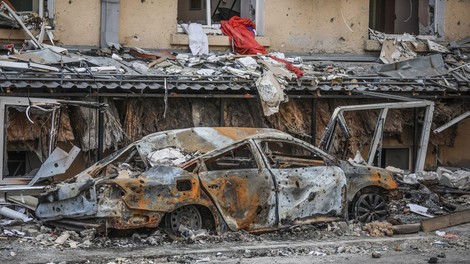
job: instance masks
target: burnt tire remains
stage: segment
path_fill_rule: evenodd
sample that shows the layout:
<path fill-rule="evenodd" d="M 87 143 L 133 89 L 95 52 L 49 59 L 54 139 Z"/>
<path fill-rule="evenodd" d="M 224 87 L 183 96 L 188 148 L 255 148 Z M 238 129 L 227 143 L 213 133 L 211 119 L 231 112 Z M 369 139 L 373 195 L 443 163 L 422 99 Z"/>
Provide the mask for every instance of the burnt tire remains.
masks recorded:
<path fill-rule="evenodd" d="M 384 220 L 388 217 L 389 213 L 387 209 L 387 202 L 384 196 L 378 193 L 367 193 L 359 196 L 357 200 L 355 201 L 353 209 L 353 215 L 355 219 L 359 221 L 364 223 L 368 223 L 373 221 L 377 221 Z"/>
<path fill-rule="evenodd" d="M 202 227 L 202 218 L 200 213 L 196 206 L 192 205 L 188 205 L 186 206 L 180 207 L 170 213 L 166 214 L 166 226 L 169 230 L 171 232 L 176 235 L 181 235 L 181 228 L 186 228 L 194 230 L 201 229 Z"/>

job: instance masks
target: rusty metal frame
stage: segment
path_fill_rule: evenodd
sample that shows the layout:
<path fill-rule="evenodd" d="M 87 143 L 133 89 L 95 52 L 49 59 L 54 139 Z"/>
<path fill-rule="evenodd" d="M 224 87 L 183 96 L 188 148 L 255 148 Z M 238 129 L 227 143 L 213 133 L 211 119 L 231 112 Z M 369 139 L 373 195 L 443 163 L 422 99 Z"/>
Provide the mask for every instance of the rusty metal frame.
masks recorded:
<path fill-rule="evenodd" d="M 423 171 L 431 127 L 434 108 L 434 102 L 426 100 L 422 100 L 418 101 L 399 102 L 391 103 L 369 104 L 359 105 L 339 106 L 334 111 L 326 127 L 319 146 L 328 153 L 330 153 L 333 144 L 333 140 L 337 125 L 341 128 L 343 134 L 347 139 L 350 135 L 343 115 L 344 112 L 353 111 L 376 110 L 382 110 L 378 118 L 367 160 L 367 165 L 372 165 L 377 151 L 381 151 L 383 135 L 383 128 L 386 118 L 389 109 L 423 108 L 425 108 L 424 120 L 419 144 L 415 167 L 415 171 Z"/>

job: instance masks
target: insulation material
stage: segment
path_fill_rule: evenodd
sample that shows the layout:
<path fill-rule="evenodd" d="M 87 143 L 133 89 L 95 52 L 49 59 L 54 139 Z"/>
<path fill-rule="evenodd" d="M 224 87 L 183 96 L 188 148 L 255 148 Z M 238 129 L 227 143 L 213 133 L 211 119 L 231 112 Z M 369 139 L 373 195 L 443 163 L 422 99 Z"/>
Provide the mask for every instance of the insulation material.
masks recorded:
<path fill-rule="evenodd" d="M 78 107 L 71 107 L 71 116 L 74 121 L 74 131 L 79 141 L 81 150 L 85 152 L 99 148 L 98 147 L 98 110 L 90 108 Z M 117 149 L 122 141 L 124 136 L 122 127 L 113 100 L 105 101 L 109 106 L 104 113 L 104 149 Z"/>
<path fill-rule="evenodd" d="M 8 115 L 6 134 L 7 143 L 6 148 L 7 151 L 34 151 L 40 159 L 44 159 L 48 156 L 49 141 L 52 113 L 40 111 L 36 109 L 30 109 L 30 118 L 35 123 L 32 123 L 27 119 L 25 107 L 11 107 L 7 109 Z M 58 141 L 74 141 L 74 136 L 70 123 L 70 119 L 66 111 L 62 111 L 60 121 Z M 61 111 L 57 111 L 58 114 Z"/>
<path fill-rule="evenodd" d="M 37 110 L 31 109 L 31 118 L 34 123 L 32 123 L 27 119 L 25 110 L 27 109 L 23 107 L 22 108 L 18 107 L 17 108 L 9 107 L 8 113 L 7 141 L 23 141 L 36 140 L 43 136 L 48 136 L 49 134 L 51 122 L 50 123 L 51 114 Z M 73 133 L 70 124 L 70 120 L 66 112 L 62 112 L 60 123 L 61 125 L 60 129 L 59 141 L 65 141 L 74 140 Z"/>
<path fill-rule="evenodd" d="M 267 117 L 273 128 L 303 137 L 309 137 L 310 132 L 311 118 L 311 106 L 309 101 L 301 100 L 294 100 L 280 106 L 278 113 Z"/>
<path fill-rule="evenodd" d="M 224 126 L 233 127 L 256 127 L 257 125 L 256 119 L 253 115 L 253 111 L 250 111 L 253 104 L 258 104 L 258 102 L 250 100 L 236 99 L 231 100 L 226 100 L 225 104 L 224 115 Z"/>
<path fill-rule="evenodd" d="M 219 110 L 220 105 L 217 100 L 213 99 L 199 99 L 195 98 L 190 101 L 192 112 L 193 127 L 213 127 L 220 126 L 220 108 Z"/>
<path fill-rule="evenodd" d="M 139 139 L 144 136 L 155 132 L 173 129 L 193 126 L 192 109 L 188 100 L 183 98 L 169 98 L 167 104 L 167 109 L 165 118 L 163 114 L 165 111 L 165 104 L 163 99 L 147 98 L 133 98 L 128 100 L 124 120 L 124 131 L 127 136 L 124 144 L 126 145 Z"/>

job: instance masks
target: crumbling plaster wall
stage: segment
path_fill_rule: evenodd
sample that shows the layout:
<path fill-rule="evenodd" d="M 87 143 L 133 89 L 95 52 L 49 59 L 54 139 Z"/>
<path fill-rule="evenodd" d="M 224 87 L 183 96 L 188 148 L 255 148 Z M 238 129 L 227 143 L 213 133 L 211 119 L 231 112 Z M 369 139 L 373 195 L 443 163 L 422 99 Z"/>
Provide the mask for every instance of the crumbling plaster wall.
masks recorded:
<path fill-rule="evenodd" d="M 131 0 L 121 0 L 120 15 L 120 34 L 119 39 L 121 44 L 125 46 L 134 46 L 144 48 L 170 48 L 170 35 L 176 33 L 177 19 L 177 0 L 145 0 L 141 1 Z"/>
<path fill-rule="evenodd" d="M 66 45 L 81 46 L 99 46 L 100 26 L 100 1 L 92 0 L 62 0 L 60 1 L 55 1 L 55 24 L 56 22 L 55 31 L 56 38 L 58 38 L 60 42 Z"/>
<path fill-rule="evenodd" d="M 445 39 L 450 40 L 448 41 L 462 39 L 470 36 L 470 19 L 469 21 L 470 13 L 470 0 L 458 0 L 460 1 L 452 0 L 446 1 L 445 24 Z"/>
<path fill-rule="evenodd" d="M 340 53 L 363 53 L 364 41 L 368 38 L 369 0 L 333 0 L 329 1 L 319 0 L 299 0 L 295 1 L 275 0 L 265 1 L 265 21 L 266 33 L 271 39 L 271 49 L 287 52 L 312 52 L 316 53 L 323 52 L 331 53 L 335 52 Z M 353 32 L 352 33 L 343 20 L 343 15 L 345 20 Z"/>

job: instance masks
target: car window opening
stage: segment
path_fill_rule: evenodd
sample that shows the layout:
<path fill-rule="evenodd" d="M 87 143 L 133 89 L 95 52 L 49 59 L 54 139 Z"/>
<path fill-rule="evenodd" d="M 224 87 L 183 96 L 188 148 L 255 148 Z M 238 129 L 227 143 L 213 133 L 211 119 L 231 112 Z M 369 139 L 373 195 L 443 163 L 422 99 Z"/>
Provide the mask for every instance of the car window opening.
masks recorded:
<path fill-rule="evenodd" d="M 253 154 L 248 144 L 243 145 L 225 152 L 217 156 L 210 158 L 205 161 L 206 166 L 208 171 L 226 170 L 243 169 L 253 169 L 258 168 Z"/>
<path fill-rule="evenodd" d="M 279 141 L 263 141 L 261 143 L 262 149 L 272 169 L 273 168 L 298 168 L 316 166 L 325 166 L 325 161 L 319 156 L 314 152 L 298 144 Z"/>

